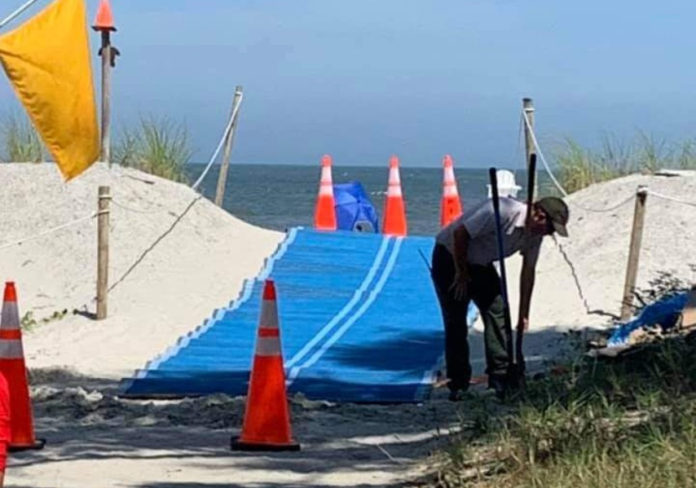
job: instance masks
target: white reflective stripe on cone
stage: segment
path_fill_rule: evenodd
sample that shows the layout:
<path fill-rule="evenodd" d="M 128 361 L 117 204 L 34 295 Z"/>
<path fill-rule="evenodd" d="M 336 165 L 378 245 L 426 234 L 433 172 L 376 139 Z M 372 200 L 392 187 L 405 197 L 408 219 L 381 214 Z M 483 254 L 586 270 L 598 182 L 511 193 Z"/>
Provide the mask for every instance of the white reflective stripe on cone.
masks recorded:
<path fill-rule="evenodd" d="M 333 187 L 330 183 L 328 184 L 322 183 L 320 186 L 319 196 L 333 196 Z"/>
<path fill-rule="evenodd" d="M 278 337 L 258 337 L 256 347 L 256 356 L 265 357 L 271 357 L 280 356 L 281 352 L 280 341 Z"/>
<path fill-rule="evenodd" d="M 3 304 L 2 311 L 1 322 L 3 330 L 13 330 L 20 329 L 20 324 L 18 310 L 17 306 L 15 302 L 9 302 Z"/>
<path fill-rule="evenodd" d="M 452 167 L 446 167 L 444 171 L 444 182 L 447 183 L 452 183 L 455 181 L 454 172 Z"/>
<path fill-rule="evenodd" d="M 322 166 L 321 176 L 321 180 L 320 180 L 322 184 L 332 184 L 332 178 L 331 167 L 327 166 L 323 167 Z"/>
<path fill-rule="evenodd" d="M 390 184 L 388 185 L 400 185 L 400 174 L 398 169 L 395 168 L 390 170 L 388 183 Z"/>
<path fill-rule="evenodd" d="M 400 185 L 390 185 L 388 189 L 387 196 L 390 197 L 401 197 L 402 195 L 402 191 Z"/>
<path fill-rule="evenodd" d="M 16 340 L 0 339 L 0 359 L 21 359 L 24 357 L 23 353 L 23 349 L 21 340 Z"/>
<path fill-rule="evenodd" d="M 444 188 L 444 196 L 447 197 L 454 197 L 458 196 L 458 194 L 457 187 L 453 185 L 446 185 Z"/>
<path fill-rule="evenodd" d="M 267 328 L 278 328 L 278 323 L 277 304 L 275 300 L 264 300 L 262 306 L 260 321 L 260 326 Z"/>

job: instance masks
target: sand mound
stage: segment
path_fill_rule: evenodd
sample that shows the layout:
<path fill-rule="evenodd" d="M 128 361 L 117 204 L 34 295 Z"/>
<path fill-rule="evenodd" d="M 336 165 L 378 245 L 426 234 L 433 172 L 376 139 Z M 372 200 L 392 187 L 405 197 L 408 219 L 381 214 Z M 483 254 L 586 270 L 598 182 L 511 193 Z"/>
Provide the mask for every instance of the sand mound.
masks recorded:
<path fill-rule="evenodd" d="M 570 238 L 558 240 L 573 265 L 590 309 L 619 314 L 626 270 L 634 209 L 634 200 L 610 212 L 596 213 L 582 208 L 599 209 L 611 208 L 635 194 L 638 185 L 645 185 L 654 192 L 696 203 L 696 172 L 684 172 L 682 176 L 674 177 L 634 175 L 592 186 L 570 196 L 567 201 L 571 212 L 569 227 Z M 693 240 L 696 233 L 696 207 L 676 203 L 648 195 L 637 288 L 644 288 L 662 273 L 668 273 L 688 283 L 696 282 L 696 245 Z M 556 326 L 565 327 L 605 323 L 608 319 L 597 314 L 589 315 L 580 297 L 569 266 L 551 239 L 546 239 L 540 259 L 532 310 L 532 327 Z M 510 285 L 512 298 L 516 303 L 518 284 L 518 259 L 510 267 Z"/>
<path fill-rule="evenodd" d="M 112 195 L 110 249 L 110 284 L 116 283 L 126 272 L 172 225 L 197 195 L 187 186 L 125 168 L 96 165 L 81 177 L 67 184 L 63 183 L 56 168 L 50 164 L 0 164 L 0 174 L 3 190 L 0 194 L 0 279 L 17 281 L 21 315 L 31 311 L 37 323 L 25 338 L 25 351 L 31 367 L 70 367 L 83 374 L 115 378 L 127 375 L 207 318 L 214 308 L 223 306 L 236 297 L 245 278 L 253 277 L 281 240 L 283 234 L 258 228 L 241 221 L 204 199 L 198 200 L 177 224 L 109 294 L 109 319 L 97 322 L 72 310 L 95 312 L 97 220 L 87 220 L 53 234 L 16 246 L 1 248 L 6 244 L 96 212 L 98 185 L 110 185 Z M 43 326 L 41 319 L 65 312 L 64 317 Z"/>

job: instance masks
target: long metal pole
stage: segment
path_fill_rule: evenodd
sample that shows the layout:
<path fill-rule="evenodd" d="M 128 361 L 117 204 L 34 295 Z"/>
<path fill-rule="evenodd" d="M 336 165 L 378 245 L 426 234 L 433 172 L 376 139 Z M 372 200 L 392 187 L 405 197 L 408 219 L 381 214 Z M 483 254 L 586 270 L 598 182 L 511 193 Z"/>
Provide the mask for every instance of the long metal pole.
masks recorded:
<path fill-rule="evenodd" d="M 31 6 L 39 0 L 29 0 L 21 6 L 7 17 L 0 22 L 0 29 L 20 15 Z"/>
<path fill-rule="evenodd" d="M 101 101 L 102 105 L 101 122 L 101 160 L 108 163 L 109 167 L 111 166 L 110 151 L 110 122 L 111 118 L 110 103 L 110 81 L 112 57 L 110 35 L 110 30 L 101 30 L 102 44 L 101 50 L 102 66 L 102 80 Z"/>
<path fill-rule="evenodd" d="M 526 222 L 527 232 L 529 232 L 531 227 L 532 221 L 534 198 L 534 194 L 536 183 L 536 153 L 532 152 L 529 157 L 528 163 L 527 200 L 527 211 Z M 516 333 L 516 342 L 515 347 L 516 359 L 516 363 L 519 371 L 523 373 L 525 370 L 525 363 L 523 349 L 523 343 L 525 330 L 523 322 L 519 321 Z"/>
<path fill-rule="evenodd" d="M 496 167 L 489 168 L 489 175 L 492 193 L 492 200 L 494 211 L 498 249 L 500 270 L 501 293 L 504 304 L 504 320 L 506 339 L 505 339 L 508 356 L 511 366 L 514 365 L 512 329 L 508 295 L 506 270 L 505 263 L 503 235 L 502 231 L 501 222 L 499 196 Z"/>

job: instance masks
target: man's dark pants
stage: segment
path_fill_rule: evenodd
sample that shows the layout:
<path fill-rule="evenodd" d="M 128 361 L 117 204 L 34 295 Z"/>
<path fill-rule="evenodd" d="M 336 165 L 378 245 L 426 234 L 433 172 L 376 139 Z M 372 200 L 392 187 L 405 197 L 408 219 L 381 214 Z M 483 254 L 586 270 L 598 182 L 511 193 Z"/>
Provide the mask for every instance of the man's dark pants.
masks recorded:
<path fill-rule="evenodd" d="M 481 313 L 484 324 L 484 338 L 487 367 L 486 372 L 489 376 L 502 378 L 508 373 L 509 361 L 506 344 L 510 339 L 505 332 L 504 303 L 501 293 L 500 280 L 493 263 L 486 266 L 468 264 L 468 269 L 471 279 L 466 296 L 456 301 L 452 285 L 455 275 L 455 266 L 453 257 L 444 245 L 436 244 L 433 252 L 432 265 L 432 276 L 442 312 L 445 331 L 445 355 L 449 389 L 453 391 L 467 389 L 471 378 L 471 370 L 469 356 L 467 312 L 472 299 Z"/>

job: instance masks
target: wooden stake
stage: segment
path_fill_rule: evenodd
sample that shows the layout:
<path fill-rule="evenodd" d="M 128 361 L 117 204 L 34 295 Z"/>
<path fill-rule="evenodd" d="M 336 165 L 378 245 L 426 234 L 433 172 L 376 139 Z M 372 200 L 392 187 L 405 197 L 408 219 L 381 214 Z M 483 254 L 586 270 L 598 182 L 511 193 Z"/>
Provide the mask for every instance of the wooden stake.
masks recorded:
<path fill-rule="evenodd" d="M 227 177 L 230 159 L 239 113 L 238 107 L 241 100 L 243 90 L 242 86 L 236 86 L 232 109 L 232 113 L 231 117 L 234 117 L 231 129 L 226 138 L 223 159 L 220 169 L 217 185 L 215 200 L 215 204 L 222 208 L 226 186 Z"/>
<path fill-rule="evenodd" d="M 529 164 L 531 154 L 535 153 L 536 151 L 530 128 L 524 123 L 525 140 L 526 158 L 527 164 Z M 523 98 L 523 110 L 532 129 L 534 128 L 535 114 L 535 110 L 532 98 Z"/>
<path fill-rule="evenodd" d="M 109 186 L 100 186 L 98 192 L 98 207 L 99 211 L 98 218 L 98 258 L 97 281 L 97 320 L 101 320 L 107 317 L 108 272 L 109 258 L 109 224 L 110 202 L 111 199 Z"/>
<path fill-rule="evenodd" d="M 628 262 L 620 316 L 623 321 L 628 320 L 632 315 L 632 305 L 638 270 L 641 245 L 644 223 L 645 208 L 648 191 L 646 187 L 641 185 L 637 188 L 633 224 L 630 245 Z"/>
<path fill-rule="evenodd" d="M 529 127 L 526 122 L 523 121 L 525 137 L 525 150 L 528 174 L 530 170 L 529 166 L 531 159 L 531 155 L 536 153 L 536 149 L 532 135 L 532 129 L 534 128 L 535 114 L 535 110 L 532 98 L 523 98 L 523 110 L 529 123 Z M 535 182 L 532 191 L 531 198 L 533 202 L 534 197 L 537 192 L 537 183 Z"/>

